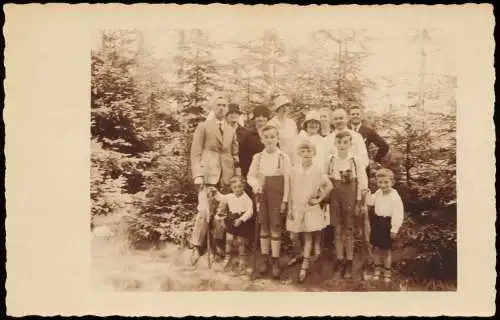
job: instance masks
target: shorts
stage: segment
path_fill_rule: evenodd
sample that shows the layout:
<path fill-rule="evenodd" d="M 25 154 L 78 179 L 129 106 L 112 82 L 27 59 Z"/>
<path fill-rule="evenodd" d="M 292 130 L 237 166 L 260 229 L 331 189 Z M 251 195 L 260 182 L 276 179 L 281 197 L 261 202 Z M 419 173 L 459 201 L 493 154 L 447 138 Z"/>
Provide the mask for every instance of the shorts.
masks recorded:
<path fill-rule="evenodd" d="M 336 228 L 339 228 L 346 232 L 353 232 L 355 216 L 355 208 L 357 196 L 357 184 L 355 181 L 348 183 L 344 183 L 338 180 L 333 180 L 332 178 L 333 189 L 330 196 L 330 224 Z"/>
<path fill-rule="evenodd" d="M 247 239 L 251 239 L 253 235 L 253 219 L 250 219 L 242 223 L 240 226 L 236 227 L 234 225 L 234 221 L 239 218 L 242 214 L 236 214 L 228 213 L 227 217 L 225 219 L 226 232 L 233 235 L 237 237 L 241 237 Z"/>
<path fill-rule="evenodd" d="M 386 250 L 390 250 L 392 247 L 392 241 L 390 236 L 391 224 L 391 217 L 384 217 L 376 215 L 372 206 L 369 212 L 369 217 L 371 229 L 370 238 L 370 243 L 375 247 Z"/>
<path fill-rule="evenodd" d="M 284 188 L 284 175 L 278 176 L 269 176 L 265 177 L 264 184 L 260 197 L 259 202 L 258 222 L 263 230 L 282 231 L 284 220 L 281 213 L 281 205 L 283 200 Z"/>

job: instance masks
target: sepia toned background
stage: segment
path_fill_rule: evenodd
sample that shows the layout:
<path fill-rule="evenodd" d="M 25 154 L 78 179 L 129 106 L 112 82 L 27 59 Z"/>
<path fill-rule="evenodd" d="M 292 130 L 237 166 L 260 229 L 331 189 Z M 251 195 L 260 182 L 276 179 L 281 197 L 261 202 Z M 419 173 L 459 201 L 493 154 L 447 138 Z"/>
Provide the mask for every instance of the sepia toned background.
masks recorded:
<path fill-rule="evenodd" d="M 83 14 L 81 20 L 63 20 L 64 29 L 53 19 L 44 20 L 40 14 L 32 21 L 37 30 L 24 31 L 15 25 L 16 20 L 6 27 L 5 31 L 9 39 L 18 39 L 22 36 L 23 42 L 11 41 L 11 46 L 7 43 L 6 62 L 16 76 L 12 79 L 7 78 L 6 90 L 13 90 L 9 85 L 22 83 L 23 86 L 35 85 L 38 89 L 48 76 L 51 80 L 49 90 L 32 90 L 33 94 L 23 95 L 16 91 L 6 100 L 7 109 L 5 114 L 7 137 L 12 134 L 6 145 L 7 165 L 7 202 L 8 212 L 16 212 L 17 220 L 28 212 L 31 216 L 22 219 L 20 224 L 14 224 L 10 215 L 7 221 L 7 246 L 16 251 L 8 256 L 8 269 L 12 271 L 12 266 L 17 266 L 16 270 L 26 276 L 20 281 L 16 281 L 13 287 L 12 276 L 7 284 L 10 300 L 20 306 L 21 300 L 12 300 L 18 292 L 30 292 L 24 296 L 30 301 L 30 294 L 34 297 L 39 297 L 39 293 L 35 287 L 55 288 L 54 283 L 64 286 L 59 290 L 51 289 L 50 293 L 56 295 L 72 287 L 83 288 L 75 293 L 75 299 L 66 298 L 64 305 L 58 304 L 59 308 L 76 308 L 81 305 L 81 300 L 76 298 L 77 294 L 87 295 L 88 284 L 77 283 L 82 278 L 89 278 L 88 245 L 89 240 L 88 227 L 88 213 L 90 209 L 90 202 L 88 198 L 89 180 L 89 131 L 89 99 L 88 95 L 90 80 L 88 67 L 89 51 L 92 41 L 88 32 L 75 27 L 79 24 L 89 23 Z M 468 215 L 461 215 L 469 204 L 474 206 L 473 212 L 487 212 L 492 211 L 491 201 L 477 201 L 481 195 L 486 196 L 484 192 L 478 193 L 470 186 L 475 186 L 475 181 L 482 181 L 482 185 L 486 189 L 491 176 L 487 174 L 481 177 L 481 170 L 464 170 L 474 162 L 463 162 L 467 154 L 483 155 L 478 161 L 485 160 L 492 157 L 492 152 L 481 147 L 476 143 L 478 134 L 484 142 L 490 135 L 487 124 L 491 119 L 488 107 L 491 103 L 492 87 L 490 82 L 480 84 L 480 79 L 489 78 L 483 75 L 491 74 L 491 64 L 486 63 L 483 70 L 478 63 L 491 60 L 491 32 L 478 32 L 470 28 L 465 30 L 456 30 L 448 38 L 453 40 L 450 49 L 461 63 L 456 68 L 459 80 L 457 93 L 458 115 L 458 176 L 459 251 L 459 266 L 470 265 L 481 261 L 480 265 L 485 268 L 484 263 L 487 259 L 488 251 L 484 250 L 485 259 L 481 258 L 482 251 L 476 253 L 474 258 L 465 259 L 462 255 L 472 252 L 470 248 L 476 248 L 479 242 L 493 239 L 494 233 L 492 221 L 479 228 L 485 232 L 474 234 L 474 242 L 463 242 L 471 233 L 466 231 L 470 224 L 463 225 L 461 219 L 467 219 Z M 285 18 L 276 18 L 276 12 L 270 14 L 271 11 L 246 13 L 242 10 L 236 20 L 224 19 L 225 25 L 238 24 L 244 31 L 245 21 L 251 23 L 250 14 L 271 15 L 266 21 L 272 21 L 270 27 L 289 26 L 288 30 L 301 27 L 290 23 L 292 12 Z M 443 19 L 443 15 L 437 11 L 434 15 L 427 12 L 421 16 L 426 18 L 417 22 L 426 25 L 440 25 L 445 28 L 456 25 L 465 15 L 454 14 L 453 18 Z M 136 8 L 135 15 L 124 15 L 120 18 L 114 18 L 118 23 L 111 24 L 113 28 L 130 27 L 152 28 L 144 20 L 138 21 Z M 120 302 L 120 309 L 116 309 L 112 299 L 126 299 L 126 297 L 118 298 L 114 294 L 109 296 L 109 303 L 103 303 L 105 298 L 91 302 L 92 311 L 98 308 L 110 308 L 116 313 L 133 311 Z M 209 30 L 211 25 L 221 21 L 222 11 L 204 11 L 201 19 L 195 20 L 206 22 L 198 26 Z M 363 23 L 356 22 L 357 26 L 364 24 L 380 27 L 386 24 L 388 12 L 370 12 L 370 19 L 364 19 Z M 339 25 L 353 27 L 353 21 L 349 21 L 345 15 L 354 8 L 346 8 L 341 17 L 339 11 L 333 12 Z M 41 114 L 38 109 L 10 109 L 14 100 L 16 105 L 36 106 L 41 104 L 42 98 L 48 99 Z M 17 227 L 21 225 L 29 230 L 29 234 L 35 235 L 34 230 L 42 231 L 43 237 L 37 237 L 35 241 L 22 236 Z M 100 18 L 94 15 L 97 30 L 105 25 L 109 28 L 111 19 L 106 14 Z M 367 306 L 366 310 L 354 312 L 383 312 L 376 303 L 378 299 L 384 299 L 385 294 L 381 294 L 374 298 L 374 306 Z M 410 19 L 404 20 L 400 11 L 397 19 L 393 19 L 395 25 L 405 25 L 410 29 L 415 28 Z M 19 201 L 20 189 L 21 185 L 24 192 L 31 191 L 30 201 Z M 461 278 L 459 269 L 459 284 L 458 293 L 473 283 Z M 318 25 L 326 9 L 312 6 L 311 10 L 319 10 L 314 20 Z M 151 313 L 161 312 L 155 307 L 142 304 L 142 312 Z M 327 304 L 321 304 L 323 308 L 315 308 L 308 311 L 318 314 L 328 313 Z M 441 292 L 439 295 L 425 294 L 437 303 L 439 299 L 446 299 L 450 297 Z M 468 66 L 470 54 L 478 55 L 485 52 L 485 59 L 477 59 Z M 469 102 L 470 96 L 462 94 L 484 90 L 483 94 Z M 262 310 L 266 310 L 265 294 L 259 294 L 258 302 Z M 37 255 L 46 263 L 52 264 L 49 268 L 33 263 Z M 473 105 L 478 105 L 473 110 L 483 110 L 478 107 L 484 105 L 484 111 L 469 114 L 470 109 L 462 106 Z M 312 11 L 307 14 L 300 10 L 301 17 L 309 25 L 313 24 L 309 15 Z M 58 281 L 46 276 L 58 270 L 56 279 L 69 278 L 69 281 Z M 194 22 L 187 25 L 178 19 L 175 24 L 181 27 L 194 27 Z M 190 293 L 188 297 L 197 297 L 205 299 L 210 297 L 199 293 Z M 39 223 L 34 222 L 43 215 L 44 221 L 43 228 L 35 228 Z M 408 309 L 410 313 L 426 314 L 426 310 Z M 41 286 L 32 285 L 42 279 L 51 282 Z M 211 306 L 208 301 L 195 306 L 200 309 Z M 49 44 L 48 39 L 39 36 L 50 34 L 55 43 Z M 349 300 L 352 295 L 346 296 L 334 294 L 340 300 Z M 478 10 L 478 19 L 472 24 L 480 27 L 481 14 Z M 299 311 L 290 309 L 277 311 L 295 314 Z M 236 311 L 247 315 L 244 304 Z M 407 298 L 402 297 L 401 307 L 408 306 Z M 350 14 L 368 15 L 367 12 L 351 11 Z M 33 137 L 28 148 L 26 138 L 27 134 Z M 19 147 L 14 149 L 8 145 L 15 141 Z M 37 251 L 25 249 L 36 244 Z M 148 19 L 149 23 L 156 21 L 153 14 Z M 323 299 L 314 295 L 303 299 Z M 339 314 L 349 312 L 347 307 L 343 310 L 338 310 Z M 468 84 L 472 85 L 473 90 L 464 90 Z M 48 227 L 47 221 L 51 221 L 52 214 L 55 219 Z M 474 224 L 485 223 L 486 219 L 481 221 L 474 221 Z M 17 255 L 16 252 L 29 252 L 29 254 Z M 64 72 L 58 77 L 55 76 L 56 71 Z M 175 299 L 182 299 L 183 294 L 178 294 Z M 385 310 L 391 315 L 397 310 Z M 478 103 L 481 99 L 488 100 L 484 104 Z M 55 53 L 57 47 L 63 58 Z M 14 181 L 9 183 L 9 177 L 16 177 Z M 47 112 L 56 107 L 58 112 Z M 37 157 L 32 156 L 32 151 L 37 151 Z M 483 299 L 479 302 L 485 303 L 491 300 Z M 350 300 L 351 304 L 343 304 L 354 306 L 354 300 Z M 286 7 L 281 10 L 292 10 L 291 7 Z M 10 159 L 16 163 L 10 167 Z M 79 126 L 80 121 L 88 127 Z M 154 298 L 149 298 L 148 302 L 153 303 Z M 477 121 L 484 125 L 477 127 Z M 34 130 L 42 124 L 42 129 Z M 482 135 L 480 129 L 487 130 Z M 43 24 L 45 33 L 40 30 Z M 485 282 L 494 284 L 491 279 Z M 57 85 L 56 80 L 60 80 L 61 84 Z M 241 18 L 247 14 L 247 20 Z M 473 19 L 470 13 L 467 19 Z M 15 122 L 15 127 L 8 124 Z M 258 7 L 253 10 L 263 10 Z M 411 14 L 417 14 L 416 9 Z M 471 134 L 471 128 L 476 134 Z M 54 256 L 54 251 L 60 254 Z M 471 72 L 478 72 L 476 76 Z M 45 307 L 50 307 L 46 302 Z M 80 50 L 70 51 L 76 48 Z M 69 181 L 61 178 L 69 178 Z"/>

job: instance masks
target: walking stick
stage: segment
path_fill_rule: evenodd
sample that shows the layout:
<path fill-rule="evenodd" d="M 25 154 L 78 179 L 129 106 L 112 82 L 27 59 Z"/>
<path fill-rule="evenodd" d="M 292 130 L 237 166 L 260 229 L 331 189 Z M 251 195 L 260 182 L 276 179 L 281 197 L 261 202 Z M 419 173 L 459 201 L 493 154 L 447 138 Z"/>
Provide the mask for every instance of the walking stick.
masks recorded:
<path fill-rule="evenodd" d="M 208 266 L 210 269 L 212 265 L 211 256 L 211 249 L 212 251 L 211 244 L 211 233 L 212 225 L 211 227 L 212 221 L 212 195 L 210 191 L 208 191 L 207 194 L 208 205 L 207 226 L 207 236 L 206 234 L 207 240 L 207 258 Z"/>
<path fill-rule="evenodd" d="M 260 209 L 260 205 L 259 200 L 260 202 L 260 197 L 259 193 L 254 195 L 254 200 L 256 204 L 256 211 L 255 218 L 254 233 L 253 254 L 254 254 L 253 265 L 252 273 L 253 277 L 255 277 L 257 266 L 257 254 L 258 246 L 259 232 L 260 232 L 259 227 L 258 217 Z"/>

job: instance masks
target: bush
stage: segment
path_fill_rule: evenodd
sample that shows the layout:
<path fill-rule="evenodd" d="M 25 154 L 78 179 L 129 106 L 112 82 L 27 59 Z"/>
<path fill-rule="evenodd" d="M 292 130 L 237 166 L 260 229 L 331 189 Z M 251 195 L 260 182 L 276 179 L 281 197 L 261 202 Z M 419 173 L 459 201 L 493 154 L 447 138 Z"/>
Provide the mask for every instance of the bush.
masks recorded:
<path fill-rule="evenodd" d="M 187 163 L 186 136 L 181 133 L 171 134 L 171 140 L 161 151 L 161 155 L 157 157 L 151 166 L 152 170 L 145 173 L 145 192 L 141 192 L 136 195 L 134 203 L 135 211 L 129 218 L 129 225 L 130 239 L 133 244 L 140 247 L 144 245 L 154 245 L 164 241 L 168 241 L 183 245 L 187 244 L 187 239 L 191 232 L 196 212 L 197 199 Z"/>
<path fill-rule="evenodd" d="M 401 230 L 400 235 L 403 247 L 408 247 L 416 249 L 417 254 L 410 258 L 399 261 L 396 267 L 402 275 L 409 277 L 418 281 L 428 280 L 429 279 L 456 283 L 457 279 L 457 243 L 456 220 L 456 208 L 448 210 L 430 212 L 422 218 L 407 218 Z"/>
<path fill-rule="evenodd" d="M 117 152 L 102 149 L 101 144 L 92 139 L 91 148 L 91 181 L 90 185 L 91 207 L 91 212 L 92 216 L 103 215 L 109 214 L 127 205 L 129 198 L 125 192 L 126 178 L 121 174 L 120 163 L 123 155 Z"/>

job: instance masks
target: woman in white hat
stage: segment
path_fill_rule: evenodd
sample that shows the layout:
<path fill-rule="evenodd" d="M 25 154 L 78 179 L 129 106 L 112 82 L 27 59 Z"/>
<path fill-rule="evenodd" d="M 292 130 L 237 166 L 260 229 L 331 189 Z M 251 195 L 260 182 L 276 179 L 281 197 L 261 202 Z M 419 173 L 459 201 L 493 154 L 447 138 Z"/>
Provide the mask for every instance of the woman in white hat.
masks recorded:
<path fill-rule="evenodd" d="M 288 154 L 293 164 L 295 153 L 294 149 L 295 145 L 295 140 L 298 134 L 297 125 L 295 121 L 288 116 L 289 111 L 289 107 L 291 103 L 289 99 L 284 96 L 278 96 L 275 100 L 274 104 L 271 108 L 275 115 L 269 122 L 269 124 L 278 128 L 279 132 L 279 148 L 283 151 Z"/>
<path fill-rule="evenodd" d="M 317 166 L 323 170 L 325 161 L 325 154 L 324 139 L 320 134 L 321 124 L 320 117 L 320 113 L 315 110 L 310 110 L 306 115 L 303 123 L 302 124 L 302 129 L 299 134 L 297 140 L 297 144 L 305 138 L 306 138 L 312 142 L 316 150 L 315 155 L 313 159 L 313 164 Z M 298 160 L 298 155 L 299 154 L 295 153 L 295 159 Z"/>

